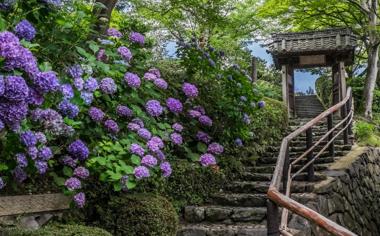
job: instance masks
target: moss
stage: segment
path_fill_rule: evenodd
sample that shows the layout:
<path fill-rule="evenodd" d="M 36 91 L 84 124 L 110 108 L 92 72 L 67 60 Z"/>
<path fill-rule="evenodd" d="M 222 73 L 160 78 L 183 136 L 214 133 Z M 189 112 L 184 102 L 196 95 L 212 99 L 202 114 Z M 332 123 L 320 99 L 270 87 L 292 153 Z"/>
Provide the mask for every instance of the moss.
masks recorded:
<path fill-rule="evenodd" d="M 158 196 L 143 194 L 127 194 L 117 197 L 113 197 L 105 208 L 100 214 L 100 222 L 101 226 L 109 231 L 116 236 L 134 236 L 147 235 L 148 231 L 150 236 L 175 236 L 178 225 L 178 217 L 175 210 L 170 202 L 166 198 Z"/>
<path fill-rule="evenodd" d="M 113 236 L 106 231 L 102 229 L 97 228 L 78 225 L 49 225 L 38 230 L 26 230 L 15 228 L 7 228 L 1 229 L 1 235 L 6 236 L 58 236 L 56 235 L 63 236 Z"/>

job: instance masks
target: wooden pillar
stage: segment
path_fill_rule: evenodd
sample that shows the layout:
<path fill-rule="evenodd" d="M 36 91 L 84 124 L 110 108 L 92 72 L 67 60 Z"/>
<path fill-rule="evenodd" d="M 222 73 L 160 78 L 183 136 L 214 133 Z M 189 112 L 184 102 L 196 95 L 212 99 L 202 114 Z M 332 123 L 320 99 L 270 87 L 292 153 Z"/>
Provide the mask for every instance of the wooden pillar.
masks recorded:
<path fill-rule="evenodd" d="M 332 67 L 332 74 L 333 92 L 332 90 L 333 96 L 333 106 L 341 101 L 341 86 L 339 69 L 338 64 L 334 64 Z"/>
<path fill-rule="evenodd" d="M 288 91 L 288 78 L 287 73 L 288 75 L 287 69 L 288 69 L 287 65 L 282 65 L 282 96 L 284 105 L 288 108 L 288 112 L 289 112 L 289 108 Z"/>
<path fill-rule="evenodd" d="M 291 65 L 283 65 L 282 68 L 282 93 L 283 101 L 285 105 L 288 109 L 288 115 L 291 116 L 295 115 L 295 102 L 294 81 L 294 71 Z"/>
<path fill-rule="evenodd" d="M 340 61 L 339 64 L 339 74 L 340 82 L 341 96 L 341 100 L 343 100 L 346 96 L 347 87 L 346 82 L 346 75 L 345 66 L 343 61 Z"/>

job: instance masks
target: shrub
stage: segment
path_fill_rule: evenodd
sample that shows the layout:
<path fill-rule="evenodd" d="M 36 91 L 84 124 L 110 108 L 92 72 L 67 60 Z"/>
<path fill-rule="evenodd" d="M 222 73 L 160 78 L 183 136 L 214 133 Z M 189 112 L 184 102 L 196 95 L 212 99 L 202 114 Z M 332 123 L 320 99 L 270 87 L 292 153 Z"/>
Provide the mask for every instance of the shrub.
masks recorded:
<path fill-rule="evenodd" d="M 357 121 L 355 124 L 354 128 L 354 132 L 359 144 L 364 145 L 379 147 L 380 147 L 380 136 L 378 132 L 376 130 L 376 125 L 363 121 Z"/>
<path fill-rule="evenodd" d="M 146 235 L 148 231 L 150 236 L 173 236 L 176 234 L 178 223 L 178 217 L 171 203 L 164 197 L 142 194 L 127 194 L 117 197 L 113 197 L 102 213 L 103 213 L 100 218 L 101 227 L 102 227 L 110 231 L 113 235 L 117 236 L 121 235 L 126 236 L 135 236 Z"/>
<path fill-rule="evenodd" d="M 94 227 L 92 227 L 77 225 L 49 225 L 45 227 L 38 230 L 26 230 L 14 228 L 9 228 L 1 229 L 1 235 L 6 236 L 58 236 L 56 235 L 63 236 L 71 236 L 75 235 L 86 236 L 113 236 L 105 230 Z"/>

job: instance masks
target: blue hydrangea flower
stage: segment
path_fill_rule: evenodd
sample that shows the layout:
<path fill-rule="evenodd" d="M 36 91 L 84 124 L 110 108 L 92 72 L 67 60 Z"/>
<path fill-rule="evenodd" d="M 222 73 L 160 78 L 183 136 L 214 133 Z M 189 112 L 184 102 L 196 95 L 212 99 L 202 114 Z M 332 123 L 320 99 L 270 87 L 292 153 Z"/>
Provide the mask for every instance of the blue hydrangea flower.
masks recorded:
<path fill-rule="evenodd" d="M 28 41 L 29 41 L 33 40 L 36 34 L 36 31 L 32 24 L 28 21 L 27 20 L 23 20 L 17 24 L 15 28 L 15 33 L 19 38 L 23 38 Z"/>

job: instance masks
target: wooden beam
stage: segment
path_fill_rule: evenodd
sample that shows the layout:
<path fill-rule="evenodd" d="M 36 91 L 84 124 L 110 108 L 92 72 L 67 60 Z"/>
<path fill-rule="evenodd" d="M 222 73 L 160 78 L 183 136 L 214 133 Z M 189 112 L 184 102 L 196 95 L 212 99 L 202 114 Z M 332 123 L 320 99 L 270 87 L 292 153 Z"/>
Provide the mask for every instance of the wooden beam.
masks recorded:
<path fill-rule="evenodd" d="M 346 83 L 346 75 L 345 66 L 343 61 L 340 61 L 339 64 L 339 74 L 340 80 L 341 84 L 340 82 L 341 94 L 341 98 L 344 98 L 346 95 L 347 86 Z"/>
<path fill-rule="evenodd" d="M 0 197 L 0 216 L 6 216 L 23 214 L 54 211 L 69 209 L 71 200 L 70 197 L 64 195 L 59 193 L 56 194 L 44 194 L 28 195 L 10 196 Z"/>

